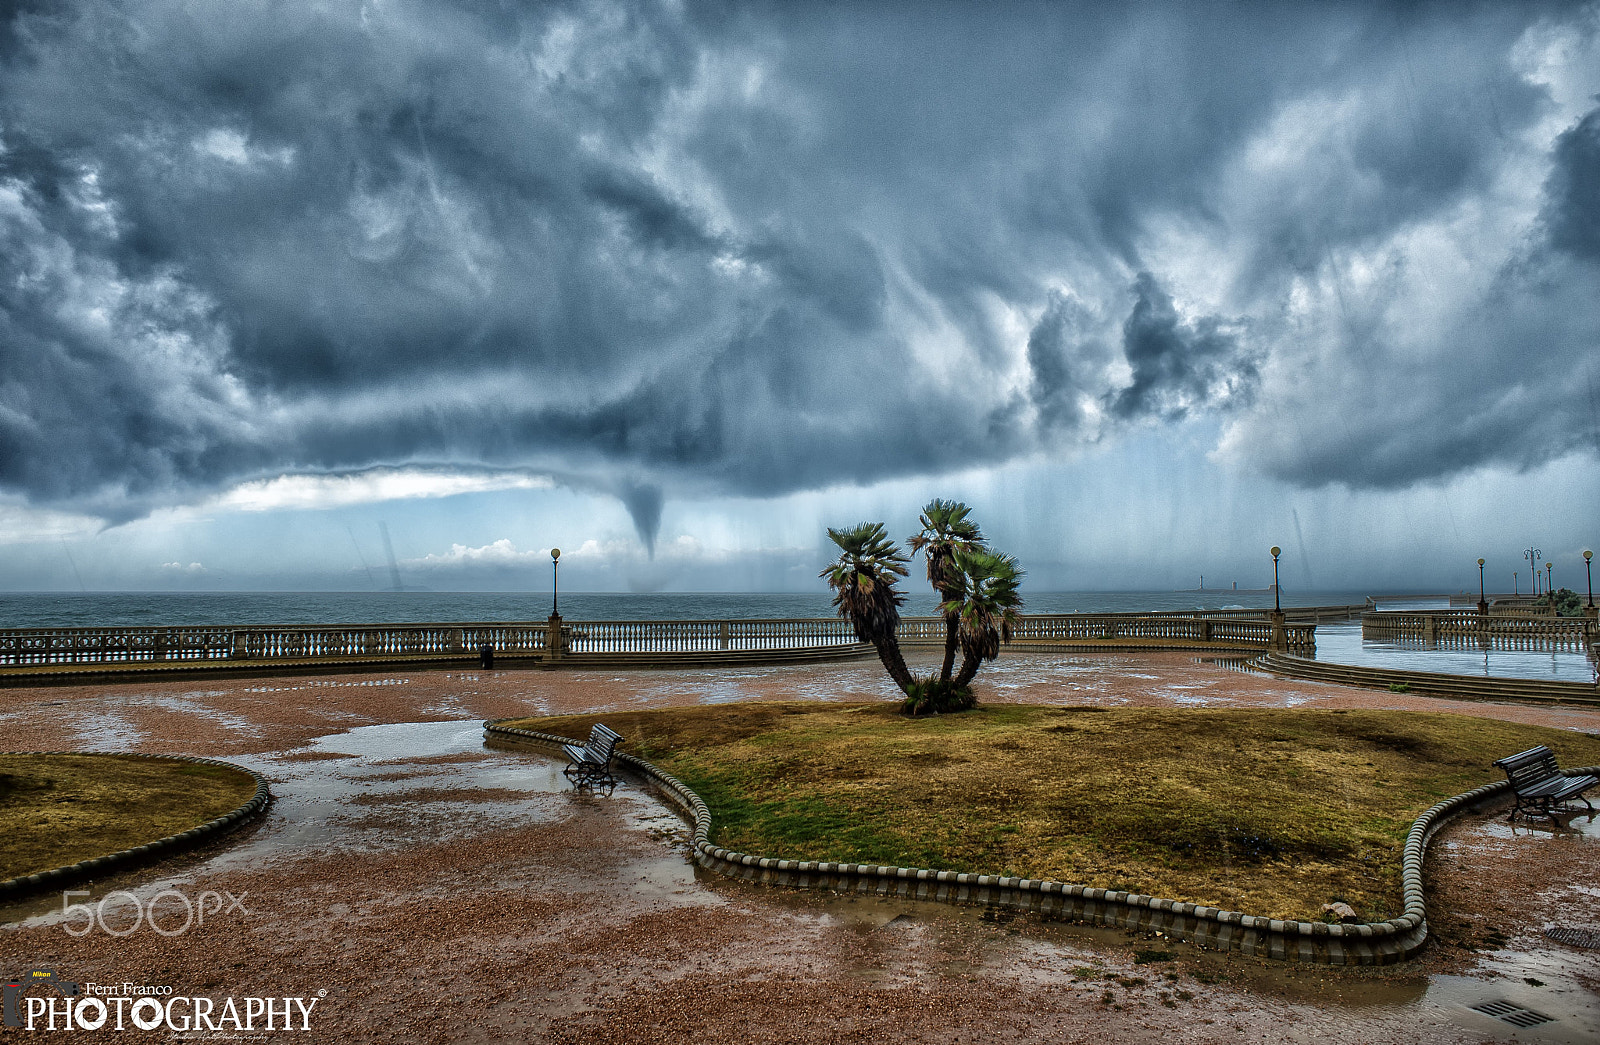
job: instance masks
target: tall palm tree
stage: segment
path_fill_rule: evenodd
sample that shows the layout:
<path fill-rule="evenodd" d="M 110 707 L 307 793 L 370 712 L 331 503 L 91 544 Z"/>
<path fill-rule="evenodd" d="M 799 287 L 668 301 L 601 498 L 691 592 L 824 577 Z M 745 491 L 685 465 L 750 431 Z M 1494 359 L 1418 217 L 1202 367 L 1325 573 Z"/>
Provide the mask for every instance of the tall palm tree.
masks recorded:
<path fill-rule="evenodd" d="M 993 660 L 998 654 L 1001 643 L 1010 641 L 1014 630 L 1021 622 L 1020 610 L 1022 602 L 1018 588 L 1024 573 L 1015 557 L 980 549 L 975 551 L 955 551 L 952 558 L 962 580 L 955 596 L 941 605 L 940 610 L 947 615 L 956 613 L 963 663 L 952 685 L 959 691 L 969 686 L 983 662 Z"/>
<path fill-rule="evenodd" d="M 961 581 L 953 561 L 955 551 L 971 552 L 984 548 L 984 538 L 978 526 L 968 518 L 970 510 L 964 503 L 935 498 L 923 508 L 920 520 L 922 529 L 907 540 L 913 552 L 925 551 L 928 580 L 940 597 L 941 604 L 947 603 L 956 597 Z M 958 641 L 958 613 L 945 611 L 946 630 L 944 658 L 939 679 L 942 684 L 950 683 Z"/>
<path fill-rule="evenodd" d="M 828 536 L 840 549 L 839 559 L 820 573 L 834 591 L 834 603 L 840 615 L 851 620 L 858 638 L 873 645 L 890 676 L 903 692 L 908 692 L 914 681 L 899 649 L 895 634 L 904 597 L 895 587 L 897 578 L 906 576 L 908 558 L 888 536 L 883 523 L 862 523 L 847 529 L 828 529 Z"/>

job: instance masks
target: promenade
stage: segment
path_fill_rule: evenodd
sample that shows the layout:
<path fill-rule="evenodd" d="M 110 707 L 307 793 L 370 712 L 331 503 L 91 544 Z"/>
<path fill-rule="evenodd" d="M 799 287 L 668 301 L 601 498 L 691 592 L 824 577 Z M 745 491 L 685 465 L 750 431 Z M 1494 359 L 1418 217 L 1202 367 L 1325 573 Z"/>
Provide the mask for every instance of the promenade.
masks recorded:
<path fill-rule="evenodd" d="M 629 784 L 608 801 L 568 794 L 554 759 L 484 748 L 480 721 L 489 718 L 763 699 L 894 700 L 897 694 L 874 662 L 660 672 L 439 671 L 18 688 L 0 691 L 0 747 L 192 752 L 240 762 L 270 777 L 279 802 L 249 833 L 153 867 L 91 884 L 91 903 L 119 888 L 147 900 L 163 888 L 248 894 L 247 909 L 172 939 L 141 929 L 119 938 L 65 933 L 57 895 L 5 909 L 0 955 L 10 966 L 70 968 L 80 980 L 162 982 L 220 994 L 327 992 L 319 1028 L 330 1037 L 376 1041 L 735 1042 L 758 1040 L 1085 1042 L 1187 1041 L 1478 1042 L 1504 1040 L 1511 1028 L 1470 1006 L 1501 998 L 1553 1016 L 1544 1036 L 1522 1031 L 1522 1041 L 1589 1041 L 1600 1033 L 1593 1006 L 1600 956 L 1545 940 L 1545 924 L 1588 925 L 1600 876 L 1592 826 L 1562 837 L 1480 816 L 1448 828 L 1429 863 L 1429 919 L 1436 939 L 1421 960 L 1395 969 L 1334 971 L 1231 958 L 1126 934 L 905 902 L 838 899 L 745 886 L 694 872 L 683 849 L 683 821 Z M 1458 713 L 1600 732 L 1600 710 L 1438 700 L 1237 673 L 1178 654 L 1004 655 L 979 680 L 981 700 L 1109 706 L 1392 708 Z M 1173 961 L 1140 961 L 1139 952 L 1170 951 Z M 931 652 L 911 655 L 918 670 L 931 666 Z"/>

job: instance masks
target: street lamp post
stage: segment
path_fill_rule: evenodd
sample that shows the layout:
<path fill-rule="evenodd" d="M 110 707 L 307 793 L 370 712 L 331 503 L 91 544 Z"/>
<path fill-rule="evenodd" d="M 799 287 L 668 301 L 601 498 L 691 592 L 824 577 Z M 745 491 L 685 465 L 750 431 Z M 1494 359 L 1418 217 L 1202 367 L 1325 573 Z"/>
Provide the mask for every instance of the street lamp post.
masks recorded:
<path fill-rule="evenodd" d="M 1553 564 L 1549 562 L 1545 563 L 1546 575 L 1545 593 L 1551 599 L 1552 609 L 1554 609 L 1554 597 L 1555 591 L 1553 587 Z"/>
<path fill-rule="evenodd" d="M 1522 553 L 1522 557 L 1530 562 L 1533 580 L 1532 596 L 1538 597 L 1538 577 L 1539 573 L 1538 560 L 1542 555 L 1542 551 L 1535 547 L 1531 546 Z"/>
<path fill-rule="evenodd" d="M 1592 577 L 1591 562 L 1593 555 L 1592 550 L 1585 550 L 1583 554 L 1586 570 L 1586 579 L 1588 590 L 1588 597 L 1587 606 L 1592 612 L 1595 607 L 1592 584 Z"/>
<path fill-rule="evenodd" d="M 560 554 L 560 548 L 551 548 L 552 566 L 552 594 L 553 598 L 552 615 L 558 617 L 558 566 Z"/>
<path fill-rule="evenodd" d="M 1481 557 L 1477 561 L 1480 571 L 1480 599 L 1478 605 L 1478 611 L 1480 615 L 1486 615 L 1488 606 L 1486 599 L 1484 575 L 1485 559 Z"/>
<path fill-rule="evenodd" d="M 545 641 L 546 655 L 553 660 L 558 658 L 565 652 L 562 636 L 562 620 L 558 611 L 558 566 L 560 554 L 560 548 L 551 548 L 552 568 L 552 612 L 548 620 Z"/>
<path fill-rule="evenodd" d="M 1273 590 L 1274 594 L 1274 611 L 1271 617 L 1271 645 L 1275 651 L 1287 653 L 1288 649 L 1287 634 L 1285 619 L 1281 609 L 1281 597 L 1278 562 L 1281 551 L 1280 547 L 1274 546 L 1270 549 L 1273 558 L 1274 570 Z"/>

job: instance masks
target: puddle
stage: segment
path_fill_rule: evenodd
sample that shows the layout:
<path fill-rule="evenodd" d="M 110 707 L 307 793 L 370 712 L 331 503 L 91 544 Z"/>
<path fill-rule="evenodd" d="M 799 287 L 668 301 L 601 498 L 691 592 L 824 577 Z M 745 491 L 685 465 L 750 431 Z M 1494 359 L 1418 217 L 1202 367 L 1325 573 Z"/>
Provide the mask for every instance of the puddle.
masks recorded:
<path fill-rule="evenodd" d="M 78 750 L 103 751 L 130 751 L 139 749 L 148 738 L 147 733 L 116 712 L 94 712 L 73 717 L 69 723 L 78 736 Z"/>
<path fill-rule="evenodd" d="M 483 732 L 481 721 L 461 720 L 444 722 L 386 724 L 357 727 L 338 734 L 317 738 L 307 745 L 315 751 L 344 753 L 368 760 L 384 760 L 391 759 L 412 760 L 447 754 L 477 751 L 482 748 Z"/>
<path fill-rule="evenodd" d="M 1434 975 L 1417 1007 L 1444 1015 L 1453 1023 L 1488 1035 L 1556 1045 L 1589 1045 L 1600 1040 L 1600 999 L 1576 980 L 1570 965 L 1554 954 L 1522 955 L 1500 952 L 1485 961 L 1488 977 Z M 1515 1019 L 1518 1012 L 1549 1018 L 1546 1023 Z M 1496 1012 L 1504 1012 L 1513 1019 L 1497 1018 Z"/>
<path fill-rule="evenodd" d="M 267 693 L 330 688 L 369 687 L 381 687 L 411 684 L 410 678 L 382 678 L 378 679 L 343 680 L 302 680 L 288 685 L 261 685 L 245 688 L 240 692 L 255 693 Z"/>
<path fill-rule="evenodd" d="M 1516 820 L 1508 820 L 1504 814 L 1473 824 L 1470 837 L 1449 839 L 1439 843 L 1449 850 L 1472 845 L 1478 840 L 1485 838 L 1504 840 L 1531 838 L 1544 838 L 1582 844 L 1600 844 L 1600 812 L 1591 813 L 1579 806 L 1577 810 L 1558 811 L 1553 817 L 1530 817 L 1519 815 Z"/>
<path fill-rule="evenodd" d="M 378 852 L 439 843 L 481 832 L 558 822 L 577 815 L 596 798 L 574 794 L 561 772 L 561 760 L 538 753 L 487 748 L 480 719 L 364 726 L 312 740 L 307 746 L 275 754 L 230 756 L 230 760 L 264 774 L 276 799 L 264 818 L 189 858 L 174 857 L 175 869 L 152 881 L 150 868 L 135 869 L 82 885 L 91 895 L 73 901 L 93 904 L 113 892 L 127 891 L 143 899 L 217 872 L 278 866 L 332 851 Z M 626 884 L 628 895 L 660 899 L 695 894 L 708 899 L 688 860 L 683 821 L 626 779 L 604 803 L 609 814 L 620 816 L 625 827 L 645 832 L 662 843 L 656 855 L 616 866 L 617 881 Z M 48 924 L 62 920 L 59 891 L 0 907 L 0 923 Z"/>
<path fill-rule="evenodd" d="M 212 691 L 190 693 L 177 696 L 164 696 L 145 698 L 137 703 L 180 713 L 197 715 L 222 726 L 230 731 L 252 736 L 261 736 L 263 731 L 243 715 L 230 713 L 203 702 L 205 697 L 221 697 L 227 694 Z"/>

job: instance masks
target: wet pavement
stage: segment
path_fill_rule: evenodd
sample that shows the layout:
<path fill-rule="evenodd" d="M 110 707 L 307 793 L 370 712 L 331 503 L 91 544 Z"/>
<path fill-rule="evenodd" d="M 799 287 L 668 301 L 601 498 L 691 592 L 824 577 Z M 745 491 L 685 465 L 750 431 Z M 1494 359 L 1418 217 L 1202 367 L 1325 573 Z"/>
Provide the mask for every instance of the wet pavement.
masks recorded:
<path fill-rule="evenodd" d="M 81 936 L 59 893 L 0 908 L 0 963 L 13 972 L 41 965 L 81 981 L 158 983 L 212 996 L 325 992 L 312 1040 L 498 1041 L 972 1040 L 977 1041 L 1600 1041 L 1600 953 L 1545 938 L 1547 927 L 1600 928 L 1600 821 L 1576 815 L 1561 829 L 1507 823 L 1502 812 L 1470 818 L 1442 832 L 1429 856 L 1430 919 L 1438 939 L 1420 960 L 1392 969 L 1339 971 L 1223 956 L 1165 939 L 942 905 L 767 889 L 708 876 L 688 862 L 685 824 L 647 792 L 626 781 L 609 799 L 571 793 L 553 757 L 485 746 L 481 717 L 772 697 L 774 673 L 742 670 L 675 675 L 617 673 L 583 679 L 497 674 L 273 682 L 167 689 L 148 687 L 0 695 L 0 748 L 19 748 L 47 717 L 72 734 L 53 746 L 130 750 L 170 747 L 234 760 L 268 776 L 277 800 L 264 818 L 232 837 L 150 867 L 78 886 L 99 919 Z M 1273 706 L 1384 699 L 1362 691 L 1251 678 L 1178 658 L 1016 658 L 1001 661 L 989 698 L 1090 702 Z M 797 685 L 816 699 L 857 699 L 882 687 L 874 664 L 812 669 Z M 134 918 L 156 908 L 168 930 L 207 892 L 240 900 L 172 936 Z M 1568 728 L 1600 729 L 1600 714 L 1586 712 Z"/>

